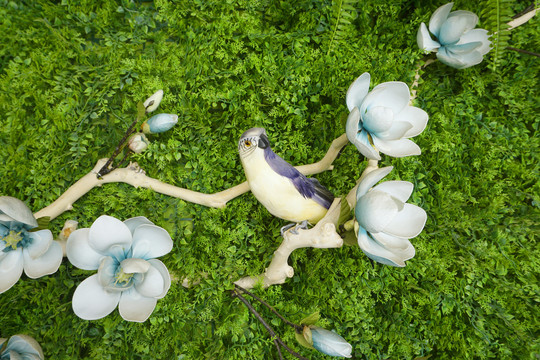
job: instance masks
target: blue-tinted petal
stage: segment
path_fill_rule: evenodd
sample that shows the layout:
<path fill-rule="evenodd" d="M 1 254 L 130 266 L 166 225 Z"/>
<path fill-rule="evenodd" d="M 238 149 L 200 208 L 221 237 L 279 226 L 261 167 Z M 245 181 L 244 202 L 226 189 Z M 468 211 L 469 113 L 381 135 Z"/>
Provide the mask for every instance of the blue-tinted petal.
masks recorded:
<path fill-rule="evenodd" d="M 49 248 L 49 247 L 53 241 L 53 236 L 50 230 L 38 230 L 40 231 L 32 232 L 28 233 L 28 235 L 31 239 L 31 243 L 23 250 L 32 258 L 37 258 L 44 254 Z"/>
<path fill-rule="evenodd" d="M 433 34 L 439 39 L 439 33 L 441 28 L 443 24 L 446 20 L 453 6 L 453 1 L 438 8 L 432 15 L 429 22 L 429 31 Z"/>
<path fill-rule="evenodd" d="M 464 69 L 478 64 L 482 62 L 483 58 L 482 54 L 477 51 L 473 51 L 469 53 L 465 54 L 457 54 L 450 52 L 446 51 L 446 47 L 441 47 L 437 53 L 438 60 L 447 65 L 457 69 Z"/>
<path fill-rule="evenodd" d="M 488 53 L 491 49 L 491 42 L 489 39 L 488 31 L 483 29 L 474 29 L 465 33 L 461 36 L 460 41 L 456 44 L 458 45 L 475 42 L 481 42 L 482 46 L 477 49 L 477 51 L 484 55 Z"/>
<path fill-rule="evenodd" d="M 29 336 L 21 334 L 10 337 L 8 342 L 5 351 L 14 351 L 21 355 L 23 360 L 32 359 L 44 359 L 44 355 L 41 347 L 37 341 Z"/>
<path fill-rule="evenodd" d="M 366 230 L 361 227 L 360 226 L 358 234 L 358 244 L 362 251 L 371 259 L 379 263 L 392 266 L 401 267 L 405 266 L 403 259 L 402 259 L 391 251 L 385 248 L 380 244 L 376 241 L 370 237 Z"/>
<path fill-rule="evenodd" d="M 380 160 L 381 158 L 377 150 L 371 143 L 369 139 L 368 133 L 366 130 L 362 130 L 357 136 L 353 143 L 361 154 L 365 156 L 366 158 L 374 160 Z"/>
<path fill-rule="evenodd" d="M 0 196 L 0 221 L 4 222 L 15 221 L 19 222 L 25 225 L 27 229 L 33 228 L 38 226 L 37 220 L 35 219 L 31 210 L 27 207 L 25 203 L 18 199 L 13 197 L 7 196 Z"/>
<path fill-rule="evenodd" d="M 350 112 L 355 107 L 360 108 L 363 100 L 369 91 L 370 79 L 370 74 L 366 72 L 359 76 L 350 86 L 347 92 L 346 97 L 346 104 Z"/>
<path fill-rule="evenodd" d="M 417 43 L 420 49 L 424 50 L 426 52 L 431 52 L 439 48 L 440 44 L 436 41 L 432 39 L 426 26 L 423 22 L 417 32 Z"/>
<path fill-rule="evenodd" d="M 410 94 L 408 86 L 405 83 L 396 81 L 392 81 L 379 84 L 366 96 L 359 110 L 362 118 L 369 109 L 379 106 L 389 108 L 396 114 L 403 110 L 408 103 L 410 98 Z"/>
<path fill-rule="evenodd" d="M 166 230 L 158 226 L 145 224 L 137 227 L 133 234 L 133 243 L 132 247 L 133 253 L 133 257 L 144 259 L 156 258 L 164 255 L 168 253 L 172 250 L 173 242 L 170 236 Z"/>
<path fill-rule="evenodd" d="M 440 31 L 438 39 L 442 45 L 450 45 L 455 44 L 459 41 L 461 36 L 466 32 L 474 28 L 478 21 L 478 16 L 472 12 L 460 10 L 450 13 L 447 19 L 443 24 Z"/>
<path fill-rule="evenodd" d="M 375 184 L 381 180 L 392 171 L 393 167 L 391 166 L 386 166 L 388 167 L 378 168 L 370 172 L 364 177 L 363 177 L 358 186 L 356 196 L 357 200 L 362 196 L 366 194 Z"/>

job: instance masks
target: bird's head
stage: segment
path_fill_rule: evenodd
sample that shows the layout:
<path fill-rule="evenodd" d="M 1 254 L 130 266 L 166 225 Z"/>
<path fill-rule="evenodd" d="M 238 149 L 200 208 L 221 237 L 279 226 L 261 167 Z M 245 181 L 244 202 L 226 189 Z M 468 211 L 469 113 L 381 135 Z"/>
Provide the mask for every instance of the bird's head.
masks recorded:
<path fill-rule="evenodd" d="M 270 146 L 270 143 L 264 128 L 251 128 L 243 133 L 240 138 L 238 145 L 238 150 L 241 158 L 245 158 L 250 155 L 256 151 L 262 151 Z"/>

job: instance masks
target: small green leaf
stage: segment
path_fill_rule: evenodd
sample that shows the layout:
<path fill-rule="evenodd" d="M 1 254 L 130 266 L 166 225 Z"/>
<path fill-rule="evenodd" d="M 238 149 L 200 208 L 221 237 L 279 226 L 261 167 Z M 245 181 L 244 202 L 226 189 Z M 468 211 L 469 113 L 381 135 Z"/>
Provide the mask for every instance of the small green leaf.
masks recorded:
<path fill-rule="evenodd" d="M 300 321 L 300 324 L 305 325 L 312 325 L 316 323 L 319 320 L 320 316 L 319 311 L 317 311 L 305 318 Z"/>

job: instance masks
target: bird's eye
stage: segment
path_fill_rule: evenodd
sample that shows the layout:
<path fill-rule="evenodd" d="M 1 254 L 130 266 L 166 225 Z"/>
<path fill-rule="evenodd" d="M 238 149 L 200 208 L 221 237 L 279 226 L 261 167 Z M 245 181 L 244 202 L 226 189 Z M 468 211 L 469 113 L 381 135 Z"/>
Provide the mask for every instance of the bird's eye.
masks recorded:
<path fill-rule="evenodd" d="M 246 147 L 250 147 L 252 143 L 251 142 L 250 140 L 245 140 L 244 143 Z"/>

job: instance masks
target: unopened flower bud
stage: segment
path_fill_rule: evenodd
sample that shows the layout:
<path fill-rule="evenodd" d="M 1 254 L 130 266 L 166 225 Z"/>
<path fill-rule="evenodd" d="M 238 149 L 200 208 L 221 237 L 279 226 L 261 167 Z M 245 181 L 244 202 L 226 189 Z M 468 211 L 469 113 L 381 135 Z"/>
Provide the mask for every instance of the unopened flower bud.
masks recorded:
<path fill-rule="evenodd" d="M 174 114 L 166 114 L 162 113 L 154 116 L 149 119 L 142 124 L 142 131 L 147 134 L 151 134 L 160 133 L 164 132 L 172 128 L 178 121 L 178 116 Z"/>
<path fill-rule="evenodd" d="M 149 142 L 145 135 L 142 133 L 136 133 L 129 138 L 128 142 L 129 146 L 129 149 L 133 151 L 135 153 L 140 153 L 144 151 L 148 146 Z"/>
<path fill-rule="evenodd" d="M 152 111 L 156 110 L 160 103 L 163 97 L 163 90 L 160 89 L 147 99 L 143 104 L 145 108 L 147 113 L 154 112 Z"/>

